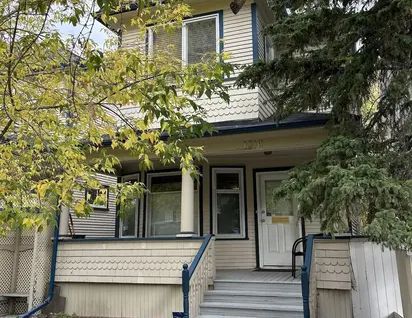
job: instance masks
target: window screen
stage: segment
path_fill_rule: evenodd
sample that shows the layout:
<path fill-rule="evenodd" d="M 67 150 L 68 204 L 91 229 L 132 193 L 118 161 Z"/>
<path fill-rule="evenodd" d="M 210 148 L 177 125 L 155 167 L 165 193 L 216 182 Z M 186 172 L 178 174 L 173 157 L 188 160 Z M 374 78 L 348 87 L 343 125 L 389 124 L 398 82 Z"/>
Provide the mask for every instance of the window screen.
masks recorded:
<path fill-rule="evenodd" d="M 167 53 L 177 59 L 182 60 L 182 29 L 178 28 L 168 31 L 161 28 L 157 28 L 153 33 L 153 53 L 156 54 L 163 53 L 163 54 Z"/>
<path fill-rule="evenodd" d="M 216 18 L 211 18 L 211 19 L 189 22 L 186 24 L 187 30 L 187 60 L 189 64 L 201 62 L 202 58 L 212 53 L 216 53 L 216 46 L 217 42 L 216 35 Z"/>

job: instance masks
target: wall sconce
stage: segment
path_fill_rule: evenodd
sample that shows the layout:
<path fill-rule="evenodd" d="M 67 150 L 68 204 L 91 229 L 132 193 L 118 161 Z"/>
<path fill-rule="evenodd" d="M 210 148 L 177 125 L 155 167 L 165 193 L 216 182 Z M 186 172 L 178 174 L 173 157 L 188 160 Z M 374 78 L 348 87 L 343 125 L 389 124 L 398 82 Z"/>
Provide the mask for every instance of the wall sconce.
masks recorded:
<path fill-rule="evenodd" d="M 245 4 L 246 0 L 234 0 L 230 3 L 230 7 L 232 11 L 235 15 L 240 11 L 244 4 Z"/>

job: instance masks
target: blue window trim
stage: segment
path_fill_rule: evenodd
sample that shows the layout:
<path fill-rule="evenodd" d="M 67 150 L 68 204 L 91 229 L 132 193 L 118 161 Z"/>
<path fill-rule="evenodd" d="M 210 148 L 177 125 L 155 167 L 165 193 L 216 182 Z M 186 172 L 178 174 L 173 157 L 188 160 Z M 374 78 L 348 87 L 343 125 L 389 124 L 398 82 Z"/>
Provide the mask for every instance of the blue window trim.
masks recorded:
<path fill-rule="evenodd" d="M 258 41 L 257 22 L 257 12 L 256 3 L 252 3 L 251 6 L 252 29 L 252 35 L 253 55 L 253 62 L 255 63 L 259 60 L 258 47 Z"/>

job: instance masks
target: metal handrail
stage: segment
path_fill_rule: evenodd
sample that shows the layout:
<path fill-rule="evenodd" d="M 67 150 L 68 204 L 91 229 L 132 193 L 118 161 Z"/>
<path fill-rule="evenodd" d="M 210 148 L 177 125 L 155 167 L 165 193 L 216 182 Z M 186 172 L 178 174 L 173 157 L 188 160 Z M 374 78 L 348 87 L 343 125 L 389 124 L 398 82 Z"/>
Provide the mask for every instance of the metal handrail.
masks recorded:
<path fill-rule="evenodd" d="M 313 248 L 314 239 L 315 235 L 311 234 L 306 236 L 306 247 L 304 257 L 304 264 L 302 267 L 301 278 L 302 292 L 303 304 L 304 314 L 304 318 L 310 318 L 310 308 L 309 304 L 310 286 L 310 276 Z"/>
<path fill-rule="evenodd" d="M 306 236 L 305 236 L 298 238 L 294 243 L 292 249 L 292 274 L 293 278 L 296 278 L 296 256 L 301 256 L 305 257 L 306 243 Z M 300 251 L 298 252 L 296 251 L 298 247 L 301 242 L 303 245 L 303 250 L 301 253 Z"/>
<path fill-rule="evenodd" d="M 182 281 L 183 303 L 183 312 L 179 313 L 173 313 L 173 317 L 189 318 L 189 310 L 190 302 L 189 298 L 190 286 L 190 280 L 199 264 L 202 257 L 207 249 L 207 248 L 212 240 L 213 234 L 209 234 L 205 236 L 202 244 L 194 258 L 189 268 L 188 264 L 183 264 L 182 277 Z"/>

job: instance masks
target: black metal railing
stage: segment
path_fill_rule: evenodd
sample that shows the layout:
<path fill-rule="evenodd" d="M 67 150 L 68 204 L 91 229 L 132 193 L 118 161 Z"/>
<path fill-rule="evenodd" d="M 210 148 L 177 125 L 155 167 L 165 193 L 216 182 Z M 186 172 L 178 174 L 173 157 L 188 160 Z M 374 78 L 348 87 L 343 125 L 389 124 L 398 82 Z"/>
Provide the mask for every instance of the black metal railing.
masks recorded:
<path fill-rule="evenodd" d="M 296 257 L 299 256 L 303 256 L 304 258 L 306 247 L 306 236 L 305 236 L 298 238 L 294 243 L 292 249 L 292 274 L 293 278 L 296 278 Z M 300 244 L 302 244 L 302 251 L 299 251 L 297 250 Z"/>
<path fill-rule="evenodd" d="M 190 312 L 189 313 L 190 301 L 189 297 L 190 289 L 190 280 L 194 273 L 203 255 L 207 249 L 212 239 L 213 235 L 209 234 L 204 237 L 203 242 L 192 262 L 189 268 L 188 264 L 183 264 L 182 277 L 182 281 L 183 303 L 183 312 L 173 312 L 173 318 L 189 318 Z"/>

